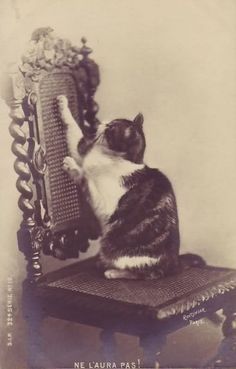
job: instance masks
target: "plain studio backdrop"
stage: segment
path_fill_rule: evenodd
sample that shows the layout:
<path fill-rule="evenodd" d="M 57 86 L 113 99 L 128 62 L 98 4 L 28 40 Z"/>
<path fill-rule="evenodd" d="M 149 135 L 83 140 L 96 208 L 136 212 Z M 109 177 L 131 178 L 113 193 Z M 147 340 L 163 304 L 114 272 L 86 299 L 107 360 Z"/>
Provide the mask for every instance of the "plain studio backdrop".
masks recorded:
<path fill-rule="evenodd" d="M 94 50 L 92 56 L 100 66 L 101 82 L 95 100 L 101 105 L 98 116 L 102 121 L 119 117 L 132 118 L 140 111 L 145 115 L 144 127 L 147 143 L 145 160 L 148 165 L 159 168 L 167 174 L 171 180 L 176 193 L 179 214 L 182 252 L 192 252 L 201 254 L 209 264 L 231 267 L 236 267 L 236 135 L 236 2 L 232 0 L 110 0 L 40 0 L 18 0 L 7 1 L 1 0 L 0 7 L 1 62 L 2 66 L 20 56 L 33 30 L 38 27 L 51 26 L 60 37 L 67 38 L 79 46 L 81 36 L 86 36 L 90 47 Z M 8 130 L 9 124 L 8 109 L 2 101 L 0 108 L 1 128 L 1 150 L 0 161 L 1 171 L 0 194 L 1 198 L 0 225 L 1 280 L 4 287 L 9 275 L 21 282 L 25 275 L 23 255 L 17 251 L 16 234 L 21 218 L 17 205 L 18 194 L 15 188 L 16 175 L 13 170 L 14 157 L 10 150 L 11 140 Z M 63 264 L 50 258 L 45 269 L 51 269 Z"/>

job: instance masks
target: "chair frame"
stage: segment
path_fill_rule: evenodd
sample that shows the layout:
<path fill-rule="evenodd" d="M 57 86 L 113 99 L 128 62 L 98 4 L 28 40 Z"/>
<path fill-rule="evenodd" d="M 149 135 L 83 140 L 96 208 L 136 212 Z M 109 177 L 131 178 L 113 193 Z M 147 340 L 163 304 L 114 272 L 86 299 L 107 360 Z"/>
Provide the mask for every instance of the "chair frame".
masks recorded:
<path fill-rule="evenodd" d="M 78 87 L 79 105 L 79 125 L 83 127 L 85 120 L 90 127 L 94 128 L 100 123 L 96 117 L 99 108 L 93 97 L 99 83 L 99 72 L 97 64 L 88 55 L 93 51 L 86 44 L 86 39 L 82 37 L 82 48 L 75 47 L 67 40 L 63 40 L 55 37 L 51 28 L 38 28 L 32 35 L 29 48 L 22 58 L 22 62 L 19 68 L 14 66 L 10 68 L 4 98 L 10 108 L 10 115 L 12 119 L 10 126 L 10 133 L 14 139 L 12 146 L 12 151 L 17 158 L 14 164 L 14 168 L 18 176 L 16 187 L 21 194 L 18 205 L 23 214 L 23 219 L 19 230 L 17 234 L 19 249 L 25 255 L 27 262 L 28 279 L 36 281 L 42 274 L 42 267 L 40 261 L 40 253 L 42 249 L 45 254 L 49 254 L 64 259 L 71 257 L 78 257 L 78 240 L 81 230 L 79 218 L 73 229 L 68 231 L 66 222 L 62 223 L 60 232 L 55 231 L 56 226 L 53 222 L 48 211 L 47 186 L 48 180 L 45 147 L 40 126 L 42 122 L 39 97 L 39 84 L 43 77 L 47 76 L 51 73 L 63 73 L 72 74 L 76 81 Z M 28 133 L 23 131 L 27 124 Z"/>
<path fill-rule="evenodd" d="M 102 320 L 94 314 L 93 317 L 73 312 L 73 306 L 68 303 L 66 309 L 62 306 L 55 309 L 46 288 L 44 297 L 37 294 L 37 281 L 42 279 L 42 268 L 40 260 L 41 250 L 46 254 L 62 258 L 78 257 L 80 251 L 84 251 L 83 247 L 77 244 L 84 224 L 79 222 L 71 229 L 67 230 L 67 224 L 62 222 L 59 233 L 51 216 L 50 205 L 47 201 L 47 163 L 43 137 L 40 127 L 42 120 L 40 113 L 39 85 L 41 80 L 52 73 L 72 73 L 78 86 L 78 97 L 79 101 L 78 124 L 85 129 L 85 121 L 89 127 L 85 136 L 89 140 L 100 121 L 95 117 L 98 111 L 98 105 L 94 100 L 94 95 L 99 84 L 99 71 L 97 65 L 89 56 L 92 51 L 86 44 L 86 39 L 82 37 L 82 48 L 74 47 L 69 41 L 60 39 L 53 35 L 52 28 L 39 28 L 33 33 L 29 50 L 24 54 L 20 68 L 12 67 L 9 76 L 4 94 L 4 98 L 10 108 L 10 115 L 12 119 L 10 126 L 10 133 L 13 138 L 12 151 L 16 157 L 14 168 L 18 176 L 16 186 L 21 195 L 18 204 L 23 214 L 23 219 L 17 235 L 19 250 L 24 254 L 27 261 L 27 277 L 23 284 L 23 313 L 29 324 L 29 342 L 32 348 L 29 355 L 34 356 L 36 347 L 40 338 L 39 332 L 42 318 L 46 315 L 102 327 L 105 331 L 103 338 L 104 343 L 110 342 L 112 334 L 118 330 L 117 321 L 117 316 Z M 167 334 L 188 325 L 188 321 L 183 321 L 183 313 L 188 310 L 187 304 L 192 304 L 191 309 L 197 306 L 199 301 L 186 302 L 180 300 L 180 305 L 175 305 L 163 312 L 162 316 L 155 316 L 156 324 L 153 319 L 145 321 L 145 317 L 129 325 L 125 319 L 122 326 L 122 331 L 131 334 L 138 335 L 147 354 L 147 362 L 151 364 L 157 361 L 157 345 L 161 350 Z M 223 347 L 223 351 L 218 356 L 218 366 L 222 366 L 229 350 L 234 361 L 235 355 L 236 329 L 236 312 L 235 291 L 233 286 L 222 286 L 223 292 L 228 292 L 224 299 L 219 292 L 216 299 L 201 295 L 201 306 L 205 306 L 207 310 L 197 316 L 195 320 L 207 317 L 222 307 L 226 319 L 223 325 L 223 334 L 229 342 Z M 42 304 L 46 302 L 45 309 L 40 311 Z M 70 302 L 70 293 L 67 299 L 61 299 Z M 59 273 L 55 271 L 50 278 Z M 215 365 L 214 359 L 211 365 Z"/>

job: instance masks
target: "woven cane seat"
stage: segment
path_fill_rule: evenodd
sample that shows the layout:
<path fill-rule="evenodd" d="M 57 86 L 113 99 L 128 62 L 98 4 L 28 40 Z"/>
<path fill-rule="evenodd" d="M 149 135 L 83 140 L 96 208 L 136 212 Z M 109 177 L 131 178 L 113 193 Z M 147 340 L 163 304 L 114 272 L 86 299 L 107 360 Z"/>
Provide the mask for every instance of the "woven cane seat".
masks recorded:
<path fill-rule="evenodd" d="M 54 295 L 57 299 L 66 298 L 68 305 L 72 301 L 79 306 L 84 303 L 87 309 L 93 310 L 97 312 L 102 311 L 108 314 L 115 309 L 116 313 L 119 311 L 130 311 L 131 315 L 135 312 L 140 316 L 149 314 L 159 320 L 176 315 L 185 313 L 207 301 L 213 300 L 232 291 L 236 288 L 236 270 L 206 266 L 202 267 L 193 267 L 182 272 L 159 280 L 109 280 L 104 277 L 103 273 L 97 269 L 95 258 L 91 258 L 45 276 L 39 283 L 39 287 L 44 291 L 48 291 L 50 296 Z"/>

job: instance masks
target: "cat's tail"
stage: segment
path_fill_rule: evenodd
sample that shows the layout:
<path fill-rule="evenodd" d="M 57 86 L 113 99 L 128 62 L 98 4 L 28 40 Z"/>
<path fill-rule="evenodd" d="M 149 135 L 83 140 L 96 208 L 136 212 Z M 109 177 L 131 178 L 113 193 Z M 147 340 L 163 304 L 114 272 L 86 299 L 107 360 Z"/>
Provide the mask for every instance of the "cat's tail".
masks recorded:
<path fill-rule="evenodd" d="M 180 268 L 183 269 L 187 269 L 191 267 L 201 267 L 206 266 L 206 263 L 202 257 L 196 254 L 186 253 L 188 254 L 183 254 L 179 256 L 179 260 Z"/>

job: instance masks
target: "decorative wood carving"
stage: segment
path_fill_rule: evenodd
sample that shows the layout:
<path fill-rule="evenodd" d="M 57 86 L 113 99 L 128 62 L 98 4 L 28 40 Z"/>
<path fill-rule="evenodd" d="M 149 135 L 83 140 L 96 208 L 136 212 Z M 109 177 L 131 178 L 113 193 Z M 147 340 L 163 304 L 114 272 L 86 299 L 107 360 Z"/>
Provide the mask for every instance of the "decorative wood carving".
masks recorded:
<path fill-rule="evenodd" d="M 236 289 L 236 281 L 235 277 L 232 272 L 232 276 L 231 280 L 222 280 L 218 283 L 215 283 L 214 285 L 206 287 L 203 291 L 195 294 L 190 294 L 187 298 L 186 296 L 182 299 L 179 300 L 179 301 L 162 308 L 158 311 L 157 316 L 159 320 L 168 318 L 172 316 L 179 315 L 185 313 L 207 301 L 213 299 L 214 297 Z"/>
<path fill-rule="evenodd" d="M 29 182 L 31 178 L 31 174 L 29 166 L 29 153 L 25 145 L 27 141 L 27 137 L 22 128 L 26 120 L 22 107 L 23 100 L 25 96 L 24 83 L 21 75 L 17 72 L 10 75 L 11 80 L 12 92 L 11 99 L 7 101 L 11 107 L 11 114 L 12 121 L 9 128 L 10 133 L 14 139 L 12 146 L 12 151 L 17 157 L 14 164 L 14 168 L 19 177 L 18 178 L 16 184 L 17 189 L 21 193 L 18 204 L 23 214 L 23 219 L 18 235 L 19 248 L 24 253 L 28 263 L 27 262 L 28 277 L 31 279 L 36 279 L 42 275 L 42 270 L 39 258 L 40 258 L 40 252 L 43 232 L 41 228 L 37 226 L 34 217 L 35 209 L 31 202 L 33 196 L 33 192 Z"/>
<path fill-rule="evenodd" d="M 48 155 L 44 137 L 44 126 L 38 124 L 43 120 L 41 107 L 43 99 L 41 86 L 41 82 L 56 77 L 60 82 L 60 76 L 71 76 L 78 90 L 78 101 L 74 100 L 73 104 L 79 105 L 77 120 L 86 137 L 90 138 L 96 131 L 99 121 L 96 117 L 98 110 L 98 105 L 94 100 L 94 95 L 99 82 L 99 71 L 97 65 L 89 56 L 92 51 L 86 44 L 86 39 L 82 37 L 82 47 L 75 47 L 69 41 L 57 37 L 50 27 L 40 28 L 33 32 L 28 48 L 22 57 L 22 64 L 16 69 L 9 72 L 8 85 L 4 93 L 4 98 L 10 107 L 12 120 L 9 131 L 14 139 L 12 150 L 17 158 L 14 165 L 15 170 L 19 177 L 16 185 L 18 190 L 21 194 L 18 205 L 23 213 L 23 221 L 18 234 L 19 248 L 25 255 L 28 261 L 28 275 L 30 279 L 37 280 L 42 273 L 39 257 L 41 248 L 47 254 L 53 255 L 62 259 L 78 256 L 79 250 L 85 251 L 88 246 L 88 232 L 81 227 L 74 227 L 68 231 L 64 228 L 59 232 L 53 231 L 53 221 L 50 216 L 49 209 L 52 201 L 48 196 Z M 24 132 L 25 123 L 28 123 L 28 129 Z"/>
<path fill-rule="evenodd" d="M 83 101 L 83 117 L 90 124 L 84 128 L 87 134 L 93 134 L 95 131 L 99 122 L 96 116 L 99 109 L 98 105 L 94 100 L 94 95 L 100 82 L 98 66 L 89 56 L 93 50 L 86 45 L 87 40 L 83 37 L 81 40 L 83 44 L 81 48 L 72 45 L 69 40 L 59 38 L 54 35 L 53 29 L 49 27 L 40 28 L 33 32 L 28 49 L 24 54 L 22 58 L 22 64 L 19 68 L 24 76 L 26 90 L 29 94 L 33 89 L 33 82 L 38 82 L 42 76 L 44 71 L 48 72 L 52 71 L 56 68 L 61 69 L 67 67 L 76 71 L 78 81 L 78 85 Z"/>
<path fill-rule="evenodd" d="M 231 298 L 228 302 L 224 304 L 223 311 L 223 315 L 225 315 L 225 320 L 222 327 L 223 338 L 218 348 L 215 356 L 207 363 L 206 362 L 206 367 L 213 368 L 232 368 L 235 366 L 236 358 L 236 295 L 235 290 L 231 297 Z"/>
<path fill-rule="evenodd" d="M 223 312 L 226 318 L 223 324 L 222 330 L 225 337 L 226 337 L 234 335 L 235 337 L 235 342 L 236 340 L 236 294 L 235 292 L 234 299 L 232 298 L 231 304 L 228 304 L 228 305 L 224 307 Z M 235 352 L 236 350 L 236 345 L 235 347 Z"/>

